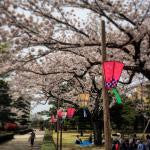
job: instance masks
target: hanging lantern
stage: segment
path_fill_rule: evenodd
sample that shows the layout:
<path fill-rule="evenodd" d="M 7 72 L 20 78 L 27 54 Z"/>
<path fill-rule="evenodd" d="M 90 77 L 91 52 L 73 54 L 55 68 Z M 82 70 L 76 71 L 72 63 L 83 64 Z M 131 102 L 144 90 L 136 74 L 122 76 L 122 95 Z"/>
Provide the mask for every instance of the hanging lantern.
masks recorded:
<path fill-rule="evenodd" d="M 52 115 L 50 121 L 52 124 L 56 122 L 56 120 L 54 116 L 55 115 Z"/>
<path fill-rule="evenodd" d="M 57 114 L 58 118 L 62 119 L 62 114 L 63 110 L 62 109 L 58 109 L 60 110 L 57 110 Z"/>
<path fill-rule="evenodd" d="M 91 96 L 87 93 L 83 93 L 79 95 L 80 103 L 81 106 L 83 107 L 87 106 L 89 100 L 89 96 Z"/>
<path fill-rule="evenodd" d="M 88 104 L 90 95 L 87 93 L 83 93 L 79 95 L 80 102 L 80 106 L 83 107 L 83 114 L 84 118 L 88 117 L 87 116 L 86 109 L 84 107 L 86 107 Z"/>
<path fill-rule="evenodd" d="M 59 119 L 65 119 L 67 115 L 67 111 L 66 113 L 61 107 L 57 112 L 57 115 Z"/>
<path fill-rule="evenodd" d="M 67 108 L 67 116 L 68 118 L 72 118 L 75 112 L 75 108 Z"/>
<path fill-rule="evenodd" d="M 105 81 L 105 85 L 106 89 L 114 89 L 112 90 L 116 98 L 117 103 L 120 104 L 122 103 L 121 98 L 116 88 L 115 88 L 117 85 L 121 75 L 124 65 L 122 62 L 114 61 L 107 61 L 103 63 L 103 70 Z"/>
<path fill-rule="evenodd" d="M 122 62 L 114 61 L 107 61 L 103 63 L 103 69 L 105 80 L 105 86 L 108 90 L 109 89 L 116 87 L 120 78 L 124 65 Z"/>
<path fill-rule="evenodd" d="M 63 111 L 62 114 L 62 119 L 65 119 L 67 116 L 67 112 Z"/>

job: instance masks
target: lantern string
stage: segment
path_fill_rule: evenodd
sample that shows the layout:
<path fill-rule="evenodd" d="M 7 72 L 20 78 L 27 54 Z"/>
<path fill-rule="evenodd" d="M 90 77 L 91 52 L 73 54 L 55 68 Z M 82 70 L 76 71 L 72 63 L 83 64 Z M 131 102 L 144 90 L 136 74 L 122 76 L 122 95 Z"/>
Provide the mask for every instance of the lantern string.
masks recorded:
<path fill-rule="evenodd" d="M 122 104 L 122 101 L 118 91 L 116 88 L 113 88 L 112 90 L 116 98 L 116 100 L 118 104 Z"/>

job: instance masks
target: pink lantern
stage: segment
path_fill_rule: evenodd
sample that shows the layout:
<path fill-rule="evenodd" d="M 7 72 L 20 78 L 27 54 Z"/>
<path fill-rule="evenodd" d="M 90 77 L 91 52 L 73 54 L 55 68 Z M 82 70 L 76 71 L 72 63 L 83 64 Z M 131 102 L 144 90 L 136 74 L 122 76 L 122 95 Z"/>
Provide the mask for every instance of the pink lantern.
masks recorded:
<path fill-rule="evenodd" d="M 63 111 L 62 114 L 62 119 L 65 119 L 67 115 L 67 112 Z"/>
<path fill-rule="evenodd" d="M 67 116 L 68 118 L 72 118 L 75 112 L 75 108 L 67 108 Z"/>
<path fill-rule="evenodd" d="M 61 119 L 63 114 L 63 110 L 62 109 L 58 109 L 60 110 L 57 110 L 57 114 L 58 118 L 60 118 Z"/>
<path fill-rule="evenodd" d="M 67 111 L 66 113 L 62 108 L 58 110 L 57 111 L 57 115 L 59 119 L 65 119 L 67 115 Z"/>
<path fill-rule="evenodd" d="M 122 62 L 114 61 L 107 61 L 103 63 L 103 69 L 105 80 L 105 86 L 108 90 L 109 89 L 116 87 L 120 78 L 124 65 Z"/>
<path fill-rule="evenodd" d="M 52 114 L 50 122 L 53 123 L 57 122 L 56 121 L 56 120 L 54 116 L 54 114 L 53 116 Z"/>

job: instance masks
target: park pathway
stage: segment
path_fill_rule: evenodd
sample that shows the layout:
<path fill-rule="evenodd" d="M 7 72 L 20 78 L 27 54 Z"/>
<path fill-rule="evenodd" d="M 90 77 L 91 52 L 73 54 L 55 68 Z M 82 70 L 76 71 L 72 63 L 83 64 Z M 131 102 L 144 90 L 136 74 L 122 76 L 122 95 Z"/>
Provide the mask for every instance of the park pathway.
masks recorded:
<path fill-rule="evenodd" d="M 31 134 L 19 135 L 15 135 L 13 140 L 6 142 L 2 144 L 0 144 L 0 150 L 40 150 L 41 145 L 43 140 L 44 135 L 44 131 L 38 131 L 38 130 L 34 133 L 36 133 L 36 137 L 34 146 L 32 148 L 30 145 L 28 141 L 28 139 L 30 135 Z"/>

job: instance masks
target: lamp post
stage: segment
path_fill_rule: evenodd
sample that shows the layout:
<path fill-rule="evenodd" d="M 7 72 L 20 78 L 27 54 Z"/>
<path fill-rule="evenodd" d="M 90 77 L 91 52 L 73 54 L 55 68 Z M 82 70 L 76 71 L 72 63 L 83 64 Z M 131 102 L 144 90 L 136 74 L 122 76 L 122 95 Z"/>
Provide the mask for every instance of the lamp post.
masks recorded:
<path fill-rule="evenodd" d="M 61 109 L 59 115 L 58 113 L 58 117 L 60 120 L 60 150 L 62 150 L 62 137 L 63 125 L 64 121 L 66 118 L 67 116 L 69 120 L 70 119 L 73 117 L 73 116 L 75 112 L 75 109 L 73 108 L 67 108 L 67 112 L 65 111 L 63 110 L 65 109 Z"/>
<path fill-rule="evenodd" d="M 62 133 L 64 120 L 66 119 L 67 114 L 68 113 L 63 111 L 62 113 L 62 117 L 60 121 L 60 150 L 62 150 Z"/>
<path fill-rule="evenodd" d="M 56 150 L 59 150 L 59 118 L 57 113 L 57 139 Z M 57 109 L 59 109 L 60 103 L 59 98 L 57 101 Z"/>
<path fill-rule="evenodd" d="M 53 137 L 53 126 L 56 122 L 56 120 L 54 116 L 55 115 L 52 115 L 50 121 L 50 129 L 52 137 Z"/>
<path fill-rule="evenodd" d="M 62 109 L 61 112 L 61 116 L 59 116 L 60 120 L 60 150 L 62 150 L 62 137 L 63 125 L 64 121 L 66 118 L 67 116 L 69 120 L 70 119 L 73 117 L 73 116 L 75 112 L 75 109 L 73 108 L 67 108 L 67 112 Z"/>

